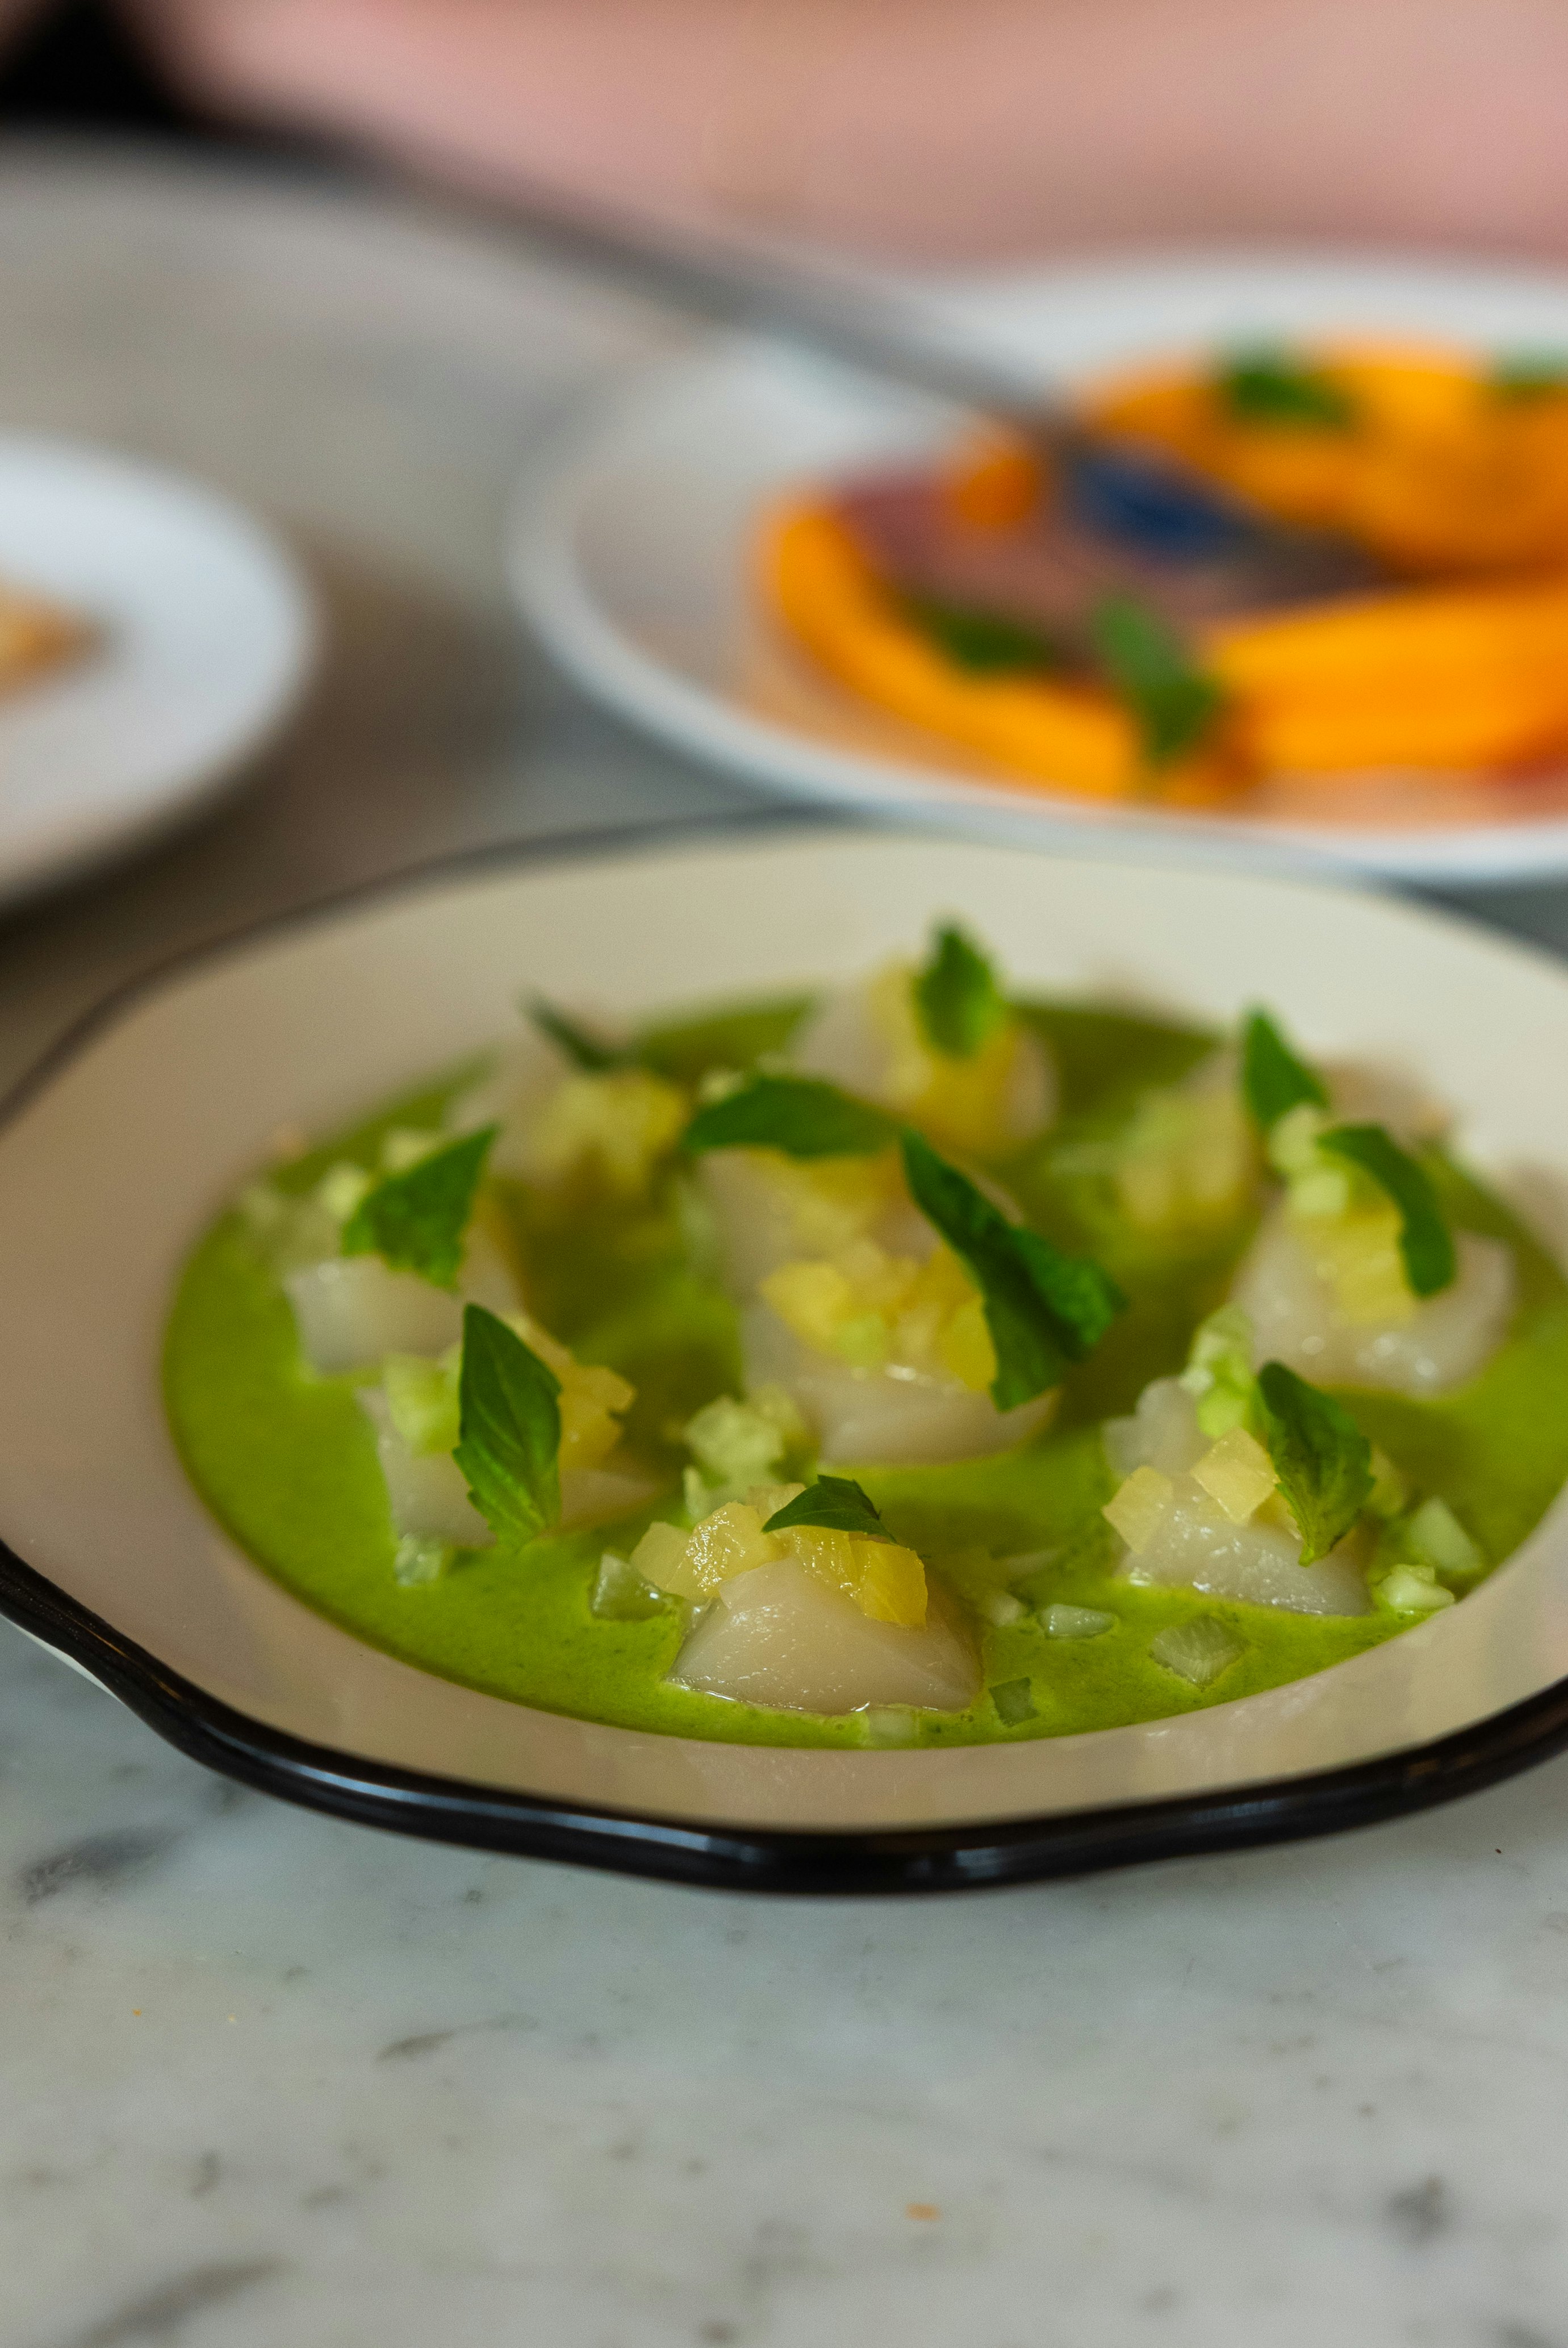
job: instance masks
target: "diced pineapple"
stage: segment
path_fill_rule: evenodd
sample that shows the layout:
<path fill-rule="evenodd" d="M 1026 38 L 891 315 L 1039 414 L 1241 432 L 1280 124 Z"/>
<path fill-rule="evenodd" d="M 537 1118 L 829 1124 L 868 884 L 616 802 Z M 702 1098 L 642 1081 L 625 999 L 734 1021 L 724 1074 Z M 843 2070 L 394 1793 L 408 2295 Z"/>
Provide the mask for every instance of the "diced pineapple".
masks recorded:
<path fill-rule="evenodd" d="M 835 1351 L 838 1329 L 855 1317 L 857 1301 L 853 1283 L 835 1263 L 824 1261 L 804 1261 L 784 1264 L 762 1281 L 760 1293 L 795 1334 L 821 1352 Z"/>
<path fill-rule="evenodd" d="M 630 1198 L 644 1190 L 658 1160 L 672 1149 L 687 1118 L 686 1098 L 678 1088 L 643 1068 L 628 1067 L 598 1074 L 581 1073 L 567 1076 L 546 1102 L 534 1123 L 526 1146 L 526 1170 L 536 1181 L 557 1182 L 586 1166 L 594 1169 L 612 1189 Z"/>
<path fill-rule="evenodd" d="M 796 1526 L 774 1535 L 762 1529 L 769 1520 L 800 1495 L 803 1486 L 788 1484 L 753 1487 L 744 1501 L 727 1501 L 707 1515 L 688 1535 L 665 1523 L 653 1526 L 633 1553 L 630 1564 L 656 1588 L 702 1602 L 724 1586 L 762 1565 L 791 1559 L 825 1586 L 851 1601 L 867 1619 L 918 1629 L 925 1621 L 927 1592 L 923 1564 L 915 1552 L 892 1543 L 823 1527 Z"/>
<path fill-rule="evenodd" d="M 1248 1522 L 1275 1489 L 1275 1471 L 1266 1449 L 1245 1429 L 1238 1425 L 1219 1438 L 1191 1470 L 1193 1477 L 1223 1510 L 1232 1522 L 1240 1525 Z"/>
<path fill-rule="evenodd" d="M 788 1218 L 792 1246 L 802 1256 L 833 1256 L 866 1233 L 895 1200 L 900 1186 L 897 1159 L 891 1151 L 876 1156 L 799 1161 L 772 1151 L 748 1153 L 763 1164 L 769 1180 L 779 1192 Z"/>
<path fill-rule="evenodd" d="M 923 1262 L 891 1255 L 870 1241 L 861 1238 L 830 1262 L 791 1262 L 779 1268 L 761 1282 L 760 1295 L 795 1334 L 820 1353 L 831 1354 L 859 1368 L 875 1368 L 891 1360 L 929 1372 L 944 1371 L 974 1392 L 986 1391 L 995 1375 L 995 1352 L 977 1293 L 956 1257 L 945 1247 L 935 1248 Z"/>
<path fill-rule="evenodd" d="M 928 1594 L 923 1563 L 915 1552 L 900 1544 L 857 1539 L 853 1543 L 862 1567 L 857 1602 L 869 1619 L 916 1629 L 923 1625 L 926 1616 Z"/>
<path fill-rule="evenodd" d="M 635 1389 L 615 1373 L 603 1366 L 580 1364 L 568 1349 L 526 1313 L 513 1313 L 503 1316 L 520 1337 L 552 1371 L 560 1382 L 561 1443 L 559 1457 L 562 1468 L 579 1470 L 597 1467 L 613 1450 L 622 1436 L 619 1419 L 634 1401 Z"/>
<path fill-rule="evenodd" d="M 1408 1284 L 1399 1247 L 1401 1221 L 1398 1210 L 1389 1204 L 1363 1207 L 1330 1217 L 1301 1214 L 1293 1190 L 1290 1218 L 1312 1252 L 1318 1273 L 1331 1287 L 1341 1319 L 1353 1327 L 1407 1323 L 1416 1313 L 1418 1301 Z"/>
<path fill-rule="evenodd" d="M 942 1365 L 971 1392 L 987 1392 L 997 1375 L 996 1354 L 981 1297 L 973 1293 L 952 1315 L 939 1340 L 938 1353 Z"/>
<path fill-rule="evenodd" d="M 649 1583 L 661 1590 L 674 1588 L 669 1575 L 678 1571 L 690 1537 L 684 1529 L 665 1522 L 656 1522 L 650 1526 L 632 1552 L 630 1563 Z"/>
<path fill-rule="evenodd" d="M 788 1550 L 821 1581 L 851 1600 L 869 1619 L 918 1628 L 925 1622 L 927 1589 L 923 1564 L 915 1552 L 897 1544 L 818 1527 L 797 1527 L 778 1537 Z"/>
<path fill-rule="evenodd" d="M 1152 1539 L 1175 1491 L 1172 1479 L 1147 1464 L 1133 1470 L 1101 1512 L 1136 1556 Z"/>

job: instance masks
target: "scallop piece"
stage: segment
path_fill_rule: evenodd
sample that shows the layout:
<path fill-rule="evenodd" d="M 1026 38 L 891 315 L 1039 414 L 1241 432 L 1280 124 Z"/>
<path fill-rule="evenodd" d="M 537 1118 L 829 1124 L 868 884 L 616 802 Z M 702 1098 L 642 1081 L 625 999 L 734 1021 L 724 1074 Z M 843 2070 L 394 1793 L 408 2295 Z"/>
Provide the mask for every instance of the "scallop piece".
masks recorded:
<path fill-rule="evenodd" d="M 1011 1448 L 1044 1428 L 1057 1400 L 1054 1390 L 1004 1414 L 987 1393 L 901 1364 L 861 1368 L 818 1351 L 799 1338 L 769 1306 L 758 1302 L 742 1315 L 742 1344 L 748 1389 L 776 1385 L 788 1393 L 815 1432 L 821 1463 L 934 1464 L 985 1456 Z"/>
<path fill-rule="evenodd" d="M 461 1304 L 458 1296 L 409 1273 L 393 1272 L 378 1256 L 335 1257 L 286 1274 L 283 1283 L 292 1307 L 304 1358 L 318 1374 L 329 1376 L 369 1365 L 393 1352 L 436 1354 L 461 1335 Z"/>
<path fill-rule="evenodd" d="M 1315 1564 L 1302 1566 L 1300 1536 L 1262 1515 L 1238 1526 L 1188 1473 L 1174 1478 L 1172 1494 L 1151 1535 L 1123 1569 L 1124 1578 L 1132 1582 L 1193 1589 L 1202 1592 L 1308 1615 L 1362 1615 L 1372 1610 L 1364 1578 L 1366 1537 L 1355 1531 Z"/>
<path fill-rule="evenodd" d="M 361 1390 L 357 1397 L 374 1428 L 395 1529 L 401 1537 L 438 1540 L 459 1547 L 479 1548 L 493 1545 L 494 1535 L 468 1496 L 467 1479 L 449 1451 L 416 1455 L 396 1430 L 384 1390 L 375 1387 Z M 554 1530 L 569 1531 L 625 1516 L 653 1498 L 655 1487 L 650 1478 L 627 1471 L 599 1468 L 564 1470 L 561 1477 L 562 1512 Z"/>
<path fill-rule="evenodd" d="M 931 1052 L 919 1031 L 912 1001 L 913 970 L 896 963 L 861 983 L 829 996 L 796 1034 L 789 1056 L 798 1072 L 820 1076 L 925 1126 L 938 1141 L 985 1158 L 1019 1146 L 1048 1127 L 1056 1113 L 1057 1091 L 1054 1064 L 1043 1038 L 1015 1019 L 971 1060 L 956 1060 Z"/>
<path fill-rule="evenodd" d="M 759 1566 L 720 1585 L 717 1599 L 697 1622 L 667 1676 L 676 1684 L 765 1707 L 838 1715 L 883 1704 L 956 1712 L 975 1702 L 981 1683 L 977 1654 L 955 1605 L 933 1586 L 924 1625 L 915 1630 L 870 1619 L 851 1601 L 792 1559 Z"/>
<path fill-rule="evenodd" d="M 400 1537 L 437 1540 L 460 1547 L 489 1547 L 495 1539 L 490 1528 L 469 1498 L 467 1481 L 449 1451 L 416 1455 L 396 1430 L 384 1390 L 377 1387 L 362 1389 L 356 1397 L 376 1432 L 378 1458 L 386 1482 L 394 1526 Z"/>
<path fill-rule="evenodd" d="M 1399 1322 L 1353 1323 L 1341 1312 L 1334 1286 L 1315 1254 L 1311 1238 L 1280 1204 L 1270 1212 L 1237 1275 L 1231 1295 L 1253 1318 L 1254 1366 L 1274 1358 L 1317 1384 L 1370 1386 L 1419 1396 L 1444 1393 L 1476 1375 L 1505 1337 L 1513 1308 L 1516 1275 L 1511 1250 L 1500 1241 L 1467 1232 L 1457 1233 L 1458 1277 L 1447 1290 L 1420 1302 Z"/>
<path fill-rule="evenodd" d="M 935 1245 L 935 1234 L 911 1203 L 892 1157 L 794 1160 L 770 1150 L 730 1149 L 707 1153 L 697 1162 L 696 1179 L 716 1226 L 724 1280 L 733 1294 L 748 1297 L 769 1273 L 793 1259 L 832 1256 L 859 1238 L 872 1238 L 890 1253 L 923 1259 Z"/>
<path fill-rule="evenodd" d="M 393 1271 L 378 1255 L 335 1256 L 284 1274 L 283 1284 L 294 1313 L 303 1354 L 311 1367 L 321 1375 L 339 1375 L 371 1365 L 396 1352 L 436 1355 L 460 1337 L 464 1302 L 480 1303 L 499 1313 L 516 1311 L 519 1302 L 515 1282 L 497 1244 L 480 1227 L 471 1232 L 458 1290 L 450 1292 L 408 1272 Z"/>
<path fill-rule="evenodd" d="M 1144 1388 L 1130 1416 L 1107 1421 L 1101 1432 L 1113 1468 L 1123 1478 L 1145 1464 L 1171 1478 L 1186 1474 L 1208 1450 L 1212 1440 L 1199 1426 L 1196 1399 L 1176 1377 L 1154 1380 Z"/>
<path fill-rule="evenodd" d="M 1364 1578 L 1365 1541 L 1355 1532 L 1326 1557 L 1307 1568 L 1300 1565 L 1301 1539 L 1272 1512 L 1260 1511 L 1244 1524 L 1237 1524 L 1190 1472 L 1211 1449 L 1211 1438 L 1199 1427 L 1195 1398 L 1174 1378 L 1152 1381 L 1143 1391 L 1133 1416 L 1106 1423 L 1104 1437 L 1112 1466 L 1124 1478 L 1145 1467 L 1171 1481 L 1171 1498 L 1153 1520 L 1152 1530 L 1123 1566 L 1124 1578 L 1136 1583 L 1180 1587 L 1307 1614 L 1359 1615 L 1371 1609 Z"/>

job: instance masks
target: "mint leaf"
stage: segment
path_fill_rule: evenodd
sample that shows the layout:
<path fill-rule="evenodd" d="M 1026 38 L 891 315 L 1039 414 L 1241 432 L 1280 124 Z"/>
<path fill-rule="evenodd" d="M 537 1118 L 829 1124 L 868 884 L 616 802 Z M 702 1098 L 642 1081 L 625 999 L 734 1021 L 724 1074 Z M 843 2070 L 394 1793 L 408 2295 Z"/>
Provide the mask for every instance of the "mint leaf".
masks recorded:
<path fill-rule="evenodd" d="M 560 1383 L 552 1372 L 497 1314 L 470 1303 L 464 1311 L 462 1355 L 459 1391 L 459 1440 L 451 1456 L 468 1481 L 470 1499 L 501 1542 L 521 1547 L 555 1524 L 562 1511 L 558 1459 L 561 1440 Z"/>
<path fill-rule="evenodd" d="M 1222 401 L 1233 418 L 1256 425 L 1281 427 L 1310 427 L 1343 432 L 1357 422 L 1356 404 L 1348 393 L 1323 372 L 1305 366 L 1276 350 L 1260 348 L 1236 353 L 1220 370 L 1216 382 Z"/>
<path fill-rule="evenodd" d="M 1085 1358 L 1126 1303 L 1120 1291 L 1098 1263 L 1062 1253 L 1037 1233 L 1007 1220 L 970 1179 L 939 1156 L 921 1136 L 906 1130 L 901 1143 L 906 1179 L 915 1204 L 967 1268 L 979 1291 L 998 1364 L 990 1392 L 999 1410 L 1011 1409 L 1058 1384 L 1068 1364 Z"/>
<path fill-rule="evenodd" d="M 636 1053 L 609 1044 L 542 999 L 535 999 L 526 1005 L 527 1015 L 540 1031 L 554 1043 L 580 1071 L 602 1074 L 635 1062 Z"/>
<path fill-rule="evenodd" d="M 1498 356 L 1490 377 L 1490 389 L 1501 401 L 1522 403 L 1568 392 L 1568 355 L 1546 352 L 1521 352 Z"/>
<path fill-rule="evenodd" d="M 803 1492 L 774 1514 L 764 1524 L 763 1530 L 770 1534 L 797 1527 L 816 1527 L 882 1540 L 892 1539 L 884 1522 L 861 1485 L 853 1480 L 825 1474 Z"/>
<path fill-rule="evenodd" d="M 1418 1160 L 1398 1145 L 1382 1126 L 1369 1123 L 1336 1126 L 1318 1137 L 1317 1148 L 1361 1169 L 1397 1207 L 1401 1218 L 1399 1245 L 1407 1279 L 1413 1292 L 1420 1298 L 1435 1294 L 1452 1284 L 1458 1270 L 1455 1244 L 1429 1175 Z"/>
<path fill-rule="evenodd" d="M 1305 1566 L 1321 1559 L 1348 1532 L 1374 1488 L 1370 1445 L 1348 1412 L 1331 1396 L 1308 1384 L 1280 1362 L 1271 1360 L 1257 1373 L 1256 1398 L 1263 1436 L 1280 1488 L 1302 1536 L 1301 1561 Z"/>
<path fill-rule="evenodd" d="M 1242 1082 L 1246 1106 L 1260 1131 L 1266 1136 L 1275 1123 L 1290 1110 L 1304 1104 L 1325 1108 L 1329 1104 L 1326 1090 L 1315 1072 L 1297 1057 L 1273 1020 L 1260 1009 L 1249 1014 L 1243 1029 Z"/>
<path fill-rule="evenodd" d="M 700 1107 L 686 1128 L 683 1146 L 693 1153 L 728 1148 L 770 1148 L 795 1159 L 872 1155 L 890 1147 L 900 1128 L 883 1111 L 818 1079 L 759 1074 L 728 1095 Z"/>
<path fill-rule="evenodd" d="M 914 980 L 914 1004 L 926 1042 L 936 1051 L 953 1058 L 972 1058 L 1006 1022 L 1010 1013 L 988 959 L 954 925 L 939 930 L 932 956 Z"/>
<path fill-rule="evenodd" d="M 379 1253 L 391 1269 L 411 1272 L 442 1288 L 454 1288 L 461 1267 L 464 1238 L 484 1161 L 500 1128 L 494 1124 L 431 1153 L 403 1170 L 384 1178 L 368 1191 L 344 1225 L 340 1244 L 344 1255 Z"/>
<path fill-rule="evenodd" d="M 1226 705 L 1223 687 L 1196 666 L 1181 641 L 1159 614 L 1132 597 L 1119 594 L 1105 597 L 1090 615 L 1089 631 L 1102 670 L 1139 725 L 1145 758 L 1154 767 L 1171 764 L 1201 743 Z"/>
<path fill-rule="evenodd" d="M 1044 671 L 1058 664 L 1059 648 L 1040 630 L 999 613 L 952 603 L 923 595 L 905 594 L 901 600 L 904 613 L 955 666 L 975 675 L 1002 675 Z"/>

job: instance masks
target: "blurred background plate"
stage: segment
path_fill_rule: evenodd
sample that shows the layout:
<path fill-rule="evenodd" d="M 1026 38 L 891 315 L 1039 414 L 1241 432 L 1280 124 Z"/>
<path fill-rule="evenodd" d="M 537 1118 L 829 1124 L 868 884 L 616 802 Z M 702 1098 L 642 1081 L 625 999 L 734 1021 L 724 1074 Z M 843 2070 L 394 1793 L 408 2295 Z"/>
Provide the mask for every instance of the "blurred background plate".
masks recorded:
<path fill-rule="evenodd" d="M 1268 779 L 1232 813 L 1199 815 L 1054 793 L 857 701 L 812 665 L 764 612 L 753 582 L 752 540 L 758 506 L 779 490 L 865 463 L 940 448 L 963 424 L 956 410 L 818 358 L 757 339 L 651 373 L 635 391 L 572 427 L 525 478 L 513 519 L 511 574 L 522 607 L 548 647 L 583 687 L 650 732 L 766 789 L 1006 839 L 1186 857 L 1268 870 L 1326 862 L 1395 878 L 1451 885 L 1517 881 L 1568 872 L 1568 769 L 1506 778 L 1410 773 Z M 1104 264 L 967 283 L 931 296 L 952 335 L 1068 386 L 1142 359 L 1265 340 L 1354 335 L 1455 344 L 1482 351 L 1568 350 L 1568 277 L 1550 271 L 1327 258 L 1265 257 Z"/>
<path fill-rule="evenodd" d="M 232 779 L 273 734 L 296 702 L 313 664 L 317 633 L 314 604 L 300 571 L 279 543 L 239 507 L 189 480 L 90 447 L 28 436 L 0 436 L 0 587 L 39 594 L 66 607 L 94 633 L 84 652 L 0 697 L 0 901 L 13 901 L 129 850 L 194 809 Z"/>

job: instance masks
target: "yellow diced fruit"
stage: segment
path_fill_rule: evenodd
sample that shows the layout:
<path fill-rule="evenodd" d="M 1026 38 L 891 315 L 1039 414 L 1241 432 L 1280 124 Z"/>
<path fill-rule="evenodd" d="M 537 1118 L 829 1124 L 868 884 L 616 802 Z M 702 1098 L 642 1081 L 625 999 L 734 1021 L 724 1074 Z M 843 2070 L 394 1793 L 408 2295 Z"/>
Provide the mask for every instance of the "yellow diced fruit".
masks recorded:
<path fill-rule="evenodd" d="M 861 1557 L 863 1570 L 856 1600 L 867 1618 L 909 1628 L 922 1628 L 926 1619 L 927 1588 L 923 1563 L 916 1553 L 903 1545 L 857 1539 L 853 1545 Z"/>
<path fill-rule="evenodd" d="M 832 1351 L 838 1328 L 854 1316 L 856 1299 L 852 1284 L 833 1263 L 820 1261 L 790 1262 L 778 1268 L 762 1282 L 760 1294 L 797 1336 L 821 1351 Z"/>
<path fill-rule="evenodd" d="M 846 1532 L 823 1527 L 796 1526 L 779 1537 L 791 1554 L 817 1578 L 830 1588 L 857 1601 L 861 1573 L 853 1550 L 853 1538 Z"/>
<path fill-rule="evenodd" d="M 604 1366 L 579 1364 L 570 1351 L 528 1314 L 519 1312 L 506 1316 L 509 1325 L 557 1377 L 561 1389 L 559 1399 L 562 1432 L 559 1457 L 562 1468 L 584 1469 L 598 1466 L 618 1444 L 622 1431 L 618 1422 L 634 1398 L 634 1387 Z"/>
<path fill-rule="evenodd" d="M 764 1534 L 758 1513 L 745 1503 L 730 1502 L 712 1513 L 693 1530 L 671 1578 L 666 1578 L 659 1586 L 695 1600 L 707 1600 L 726 1581 L 765 1563 L 774 1562 L 782 1552 L 778 1539 Z"/>
<path fill-rule="evenodd" d="M 1329 1219 L 1312 1218 L 1305 1231 L 1320 1276 L 1330 1283 L 1340 1315 L 1351 1325 L 1368 1326 L 1408 1321 L 1418 1303 L 1407 1279 L 1399 1246 L 1400 1219 L 1396 1209 L 1379 1207 Z"/>
<path fill-rule="evenodd" d="M 951 1316 L 940 1339 L 939 1354 L 943 1366 L 972 1392 L 987 1391 L 998 1374 L 995 1350 L 980 1296 L 972 1294 Z"/>
<path fill-rule="evenodd" d="M 1003 1151 L 1017 1138 L 1014 1125 L 1021 1055 L 1028 1046 L 1019 1025 L 1010 1018 L 967 1060 L 933 1053 L 925 1044 L 913 1001 L 913 973 L 901 963 L 880 973 L 867 996 L 872 1018 L 890 1049 L 891 1061 L 882 1091 L 890 1106 L 903 1112 L 939 1145 L 982 1159 Z"/>
<path fill-rule="evenodd" d="M 1136 1555 L 1150 1543 L 1175 1492 L 1172 1479 L 1150 1466 L 1141 1466 L 1127 1478 L 1101 1513 Z"/>
<path fill-rule="evenodd" d="M 1277 1477 L 1265 1447 L 1243 1427 L 1235 1426 L 1219 1439 L 1191 1470 L 1195 1479 L 1216 1502 L 1233 1524 L 1247 1523 L 1274 1489 Z"/>
<path fill-rule="evenodd" d="M 757 1153 L 767 1159 L 769 1179 L 783 1196 L 789 1215 L 792 1242 L 803 1258 L 832 1258 L 848 1246 L 881 1217 L 899 1190 L 898 1161 L 890 1150 L 878 1156 L 799 1162 L 770 1151 Z"/>
<path fill-rule="evenodd" d="M 675 1578 L 680 1574 L 689 1538 L 686 1532 L 668 1523 L 659 1522 L 651 1525 L 633 1551 L 630 1563 L 644 1579 L 660 1590 L 673 1590 L 677 1586 Z"/>
<path fill-rule="evenodd" d="M 852 1601 L 868 1618 L 915 1629 L 924 1622 L 927 1595 L 923 1564 L 916 1553 L 900 1545 L 820 1527 L 797 1527 L 779 1537 L 798 1560 L 823 1582 Z"/>
<path fill-rule="evenodd" d="M 982 1158 L 999 1154 L 1014 1140 L 1012 1111 L 1016 1064 L 1024 1042 L 1018 1026 L 1012 1020 L 995 1031 L 967 1060 L 932 1056 L 927 1082 L 908 1107 L 913 1118 L 940 1145 Z"/>

